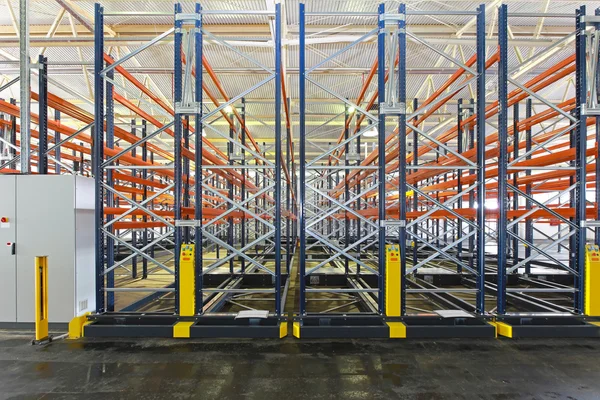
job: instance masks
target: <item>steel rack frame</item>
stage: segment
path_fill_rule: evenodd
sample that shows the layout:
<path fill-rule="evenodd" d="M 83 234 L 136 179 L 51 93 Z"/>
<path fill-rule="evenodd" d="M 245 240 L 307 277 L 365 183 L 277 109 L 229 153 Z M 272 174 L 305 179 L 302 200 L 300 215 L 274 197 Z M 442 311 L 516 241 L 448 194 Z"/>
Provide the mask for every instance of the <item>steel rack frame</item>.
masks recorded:
<path fill-rule="evenodd" d="M 587 223 L 586 178 L 587 114 L 587 104 L 593 110 L 594 88 L 588 97 L 586 49 L 587 37 L 584 5 L 576 11 L 575 56 L 565 74 L 574 72 L 576 83 L 576 99 L 556 105 L 543 97 L 536 86 L 525 85 L 518 81 L 519 70 L 528 60 L 510 70 L 508 64 L 508 21 L 510 16 L 507 5 L 501 5 L 498 14 L 498 33 L 500 53 L 498 82 L 499 91 L 498 221 L 498 261 L 496 287 L 497 309 L 496 322 L 499 334 L 510 337 L 600 337 L 600 326 L 585 321 L 584 298 L 594 294 L 586 292 L 586 239 Z M 543 111 L 556 115 L 557 122 L 533 132 L 531 126 L 526 127 L 525 153 L 520 155 L 518 150 L 522 145 L 519 140 L 520 131 L 524 130 L 518 118 L 518 102 L 527 97 L 527 122 L 531 121 L 531 100 L 535 99 L 547 108 Z M 556 232 L 543 233 L 543 240 L 534 238 L 534 224 L 551 222 L 556 226 Z M 551 185 L 547 181 L 566 173 L 572 177 L 555 183 L 551 193 L 545 201 L 540 199 Z M 527 171 L 527 177 L 538 180 L 522 188 L 519 177 L 523 171 Z M 514 104 L 512 132 L 508 128 L 508 114 L 509 102 Z M 568 251 L 566 260 L 562 258 L 560 250 L 564 247 Z M 596 64 L 592 63 L 592 80 L 596 75 Z M 564 153 L 574 150 L 574 156 L 564 158 Z M 557 125 L 562 121 L 568 123 L 564 128 Z M 525 247 L 523 258 L 518 249 Z M 553 49 L 544 49 L 540 57 Z M 508 85 L 516 89 L 508 93 Z M 509 144 L 513 149 L 513 155 L 509 154 Z"/>
<path fill-rule="evenodd" d="M 78 108 L 48 92 L 48 83 L 49 79 L 48 68 L 49 62 L 46 56 L 40 55 L 37 63 L 30 66 L 37 69 L 39 93 L 31 91 L 31 97 L 38 102 L 38 114 L 31 113 L 30 121 L 38 123 L 38 130 L 30 129 L 31 139 L 37 139 L 37 144 L 32 140 L 29 149 L 29 165 L 25 169 L 42 174 L 59 174 L 63 173 L 89 175 L 91 171 L 91 136 L 84 133 L 93 126 L 93 122 L 79 129 L 74 129 L 60 123 L 61 112 L 70 113 Z M 0 111 L 6 114 L 10 119 L 0 119 L 0 126 L 4 133 L 0 137 L 0 173 L 7 174 L 20 173 L 21 156 L 20 140 L 17 139 L 21 127 L 17 123 L 21 110 L 16 105 L 16 99 L 5 100 L 0 99 Z M 16 78 L 3 86 L 0 91 L 7 89 L 20 79 Z M 54 121 L 48 118 L 48 108 L 54 109 Z M 49 130 L 55 131 L 53 135 L 49 135 Z M 62 138 L 60 134 L 66 134 L 67 138 Z M 80 143 L 75 143 L 76 138 Z"/>
<path fill-rule="evenodd" d="M 361 215 L 353 208 L 359 198 L 374 190 L 384 191 L 385 174 L 383 161 L 379 166 L 367 167 L 378 171 L 376 179 L 351 194 L 346 187 L 342 199 L 336 199 L 332 194 L 333 182 L 338 183 L 341 175 L 345 180 L 349 173 L 361 166 L 351 164 L 347 153 L 343 160 L 333 153 L 354 148 L 360 137 L 368 130 L 377 127 L 382 144 L 385 133 L 385 121 L 382 115 L 378 116 L 361 106 L 360 102 L 351 101 L 311 76 L 311 72 L 320 66 L 326 64 L 353 47 L 370 38 L 379 37 L 379 25 L 371 26 L 368 32 L 355 41 L 307 68 L 306 63 L 306 18 L 320 13 L 307 11 L 303 1 L 299 5 L 300 30 L 299 57 L 300 76 L 299 123 L 300 130 L 299 213 L 300 244 L 299 251 L 299 312 L 294 316 L 293 331 L 295 337 L 389 337 L 389 329 L 381 317 L 384 309 L 384 284 L 385 264 L 381 262 L 384 258 L 385 228 L 380 215 L 370 219 Z M 306 87 L 307 81 L 319 91 L 339 100 L 343 111 L 337 117 L 344 117 L 345 127 L 339 143 L 325 149 L 310 140 L 328 127 L 332 120 L 306 132 Z M 350 134 L 349 130 L 355 114 L 367 119 L 369 123 Z M 324 151 L 310 161 L 306 155 L 306 147 L 309 143 Z M 362 231 L 355 230 L 358 226 L 351 225 L 348 213 L 360 221 Z M 320 304 L 328 304 L 326 310 L 319 310 Z M 384 197 L 380 197 L 380 205 L 385 215 L 382 202 Z M 380 5 L 379 13 L 384 14 L 384 8 Z M 378 47 L 380 53 L 382 48 L 381 42 Z M 360 256 L 357 250 L 360 245 Z"/>
<path fill-rule="evenodd" d="M 411 115 L 399 114 L 397 136 L 398 200 L 400 264 L 401 268 L 399 322 L 405 337 L 493 337 L 496 329 L 486 322 L 485 295 L 485 255 L 486 231 L 484 207 L 477 208 L 475 216 L 462 213 L 462 200 L 466 197 L 483 205 L 485 197 L 485 126 L 486 70 L 488 61 L 485 48 L 485 6 L 481 5 L 473 15 L 476 27 L 476 55 L 465 64 L 444 51 L 435 48 L 408 30 L 400 30 L 400 59 L 398 73 L 400 103 L 406 104 L 406 78 L 407 36 L 413 42 L 437 53 L 441 57 L 471 75 L 456 84 L 451 83 L 443 87 L 447 90 L 442 99 L 432 97 L 419 106 L 415 98 Z M 471 82 L 475 82 L 477 97 L 469 125 L 463 123 L 460 105 L 458 124 L 453 132 L 459 136 L 456 148 L 447 143 L 447 135 L 436 135 L 433 129 L 429 132 L 424 123 L 431 111 L 458 94 Z M 478 179 L 463 185 L 459 182 L 456 191 L 449 194 L 434 186 L 446 184 L 449 176 L 461 177 L 463 173 L 475 175 Z M 470 126 L 475 151 L 465 156 L 461 136 L 465 125 Z M 419 155 L 432 149 L 437 153 L 434 161 L 420 160 Z M 470 240 L 474 250 L 465 257 L 461 247 Z M 407 156 L 407 138 L 411 134 L 413 142 L 412 152 Z M 402 5 L 399 13 L 406 15 L 406 9 Z M 421 307 L 415 302 L 425 300 Z M 407 302 L 413 304 L 409 309 Z"/>
<path fill-rule="evenodd" d="M 300 8 L 300 203 L 300 268 L 301 284 L 300 310 L 294 321 L 294 334 L 299 337 L 386 337 L 443 336 L 460 330 L 445 329 L 452 325 L 465 324 L 465 318 L 457 318 L 437 324 L 438 316 L 423 316 L 421 325 L 412 316 L 404 322 L 400 304 L 406 292 L 406 238 L 407 234 L 406 209 L 406 124 L 422 136 L 434 141 L 426 132 L 411 125 L 417 112 L 407 118 L 406 110 L 406 10 L 403 4 L 397 12 L 386 12 L 384 5 L 380 5 L 377 13 L 357 13 L 366 17 L 378 17 L 378 26 L 354 42 L 307 69 L 305 63 L 305 30 L 306 16 L 331 16 L 332 13 L 307 12 L 302 2 Z M 378 35 L 378 60 L 356 102 L 352 102 L 311 78 L 309 73 L 374 34 Z M 352 135 L 347 131 L 351 125 L 346 114 L 345 129 L 338 143 L 313 160 L 306 160 L 305 147 L 315 129 L 306 133 L 306 81 L 339 100 L 358 117 Z M 378 146 L 361 164 L 353 165 L 342 158 L 367 129 L 361 123 L 366 119 L 378 127 Z M 318 313 L 307 311 L 308 296 L 311 292 L 350 295 L 347 303 Z M 482 336 L 495 335 L 494 327 L 479 319 L 474 319 L 468 330 Z M 386 264 L 386 258 L 395 245 L 400 247 L 401 260 L 397 271 Z M 478 23 L 481 54 L 484 50 L 485 24 L 481 10 L 464 14 L 479 16 Z M 377 70 L 377 88 L 366 107 L 362 106 L 362 101 L 375 72 Z M 309 252 L 318 245 L 325 257 L 310 268 L 306 268 L 311 256 Z M 417 287 L 408 290 L 417 293 L 431 292 L 434 297 L 439 298 L 440 288 Z M 391 202 L 386 190 L 395 182 L 400 183 L 399 195 Z M 484 80 L 485 60 L 483 56 L 473 80 L 480 77 L 479 82 Z M 359 312 L 331 313 L 353 304 L 359 304 Z M 386 121 L 401 122 L 390 136 L 386 131 Z M 402 137 L 394 153 L 389 152 L 391 140 L 397 136 Z M 314 211 L 323 203 L 333 207 L 324 215 Z M 412 34 L 411 39 L 439 53 L 437 49 Z M 368 201 L 365 210 L 358 206 L 359 199 L 372 197 L 375 203 Z M 360 235 L 352 236 L 359 223 L 372 227 L 370 231 L 360 227 Z M 399 220 L 392 217 L 394 208 L 397 203 L 401 205 Z M 327 264 L 338 271 L 315 274 Z M 360 259 L 349 252 L 360 245 Z M 330 214 L 334 217 L 336 223 L 322 223 Z M 375 248 L 369 260 L 365 261 L 369 247 Z M 376 102 L 379 110 L 377 116 L 370 113 Z M 481 107 L 479 125 L 483 125 L 484 113 Z M 396 163 L 390 158 L 391 153 L 401 158 Z M 340 183 L 336 180 L 340 172 L 344 174 Z M 484 291 L 477 293 L 482 304 Z M 350 263 L 356 263 L 355 270 L 346 266 Z M 335 186 L 330 190 L 333 176 L 336 181 Z M 453 297 L 450 290 L 446 290 L 446 296 Z M 401 181 L 392 178 L 397 173 Z M 349 217 L 357 222 L 349 224 Z M 393 72 L 398 65 L 398 76 Z M 340 237 L 338 244 L 332 241 Z M 350 187 L 355 196 L 350 196 Z"/>
<path fill-rule="evenodd" d="M 289 244 L 282 249 L 282 220 L 290 225 L 294 219 L 290 212 L 292 192 L 283 200 L 281 170 L 286 174 L 288 188 L 292 183 L 287 170 L 294 168 L 289 122 L 287 160 L 282 152 L 282 126 L 281 8 L 278 3 L 273 12 L 259 11 L 260 15 L 272 20 L 275 39 L 273 67 L 263 65 L 203 27 L 203 20 L 215 14 L 248 13 L 252 11 L 203 10 L 197 3 L 193 13 L 184 13 L 180 4 L 175 4 L 173 28 L 117 60 L 104 53 L 104 17 L 120 13 L 105 13 L 101 5 L 95 4 L 95 120 L 106 123 L 95 125 L 94 152 L 97 199 L 96 210 L 96 268 L 97 312 L 88 316 L 84 336 L 235 337 L 282 337 L 288 333 L 282 310 L 289 283 L 287 279 L 293 251 Z M 126 71 L 123 64 L 138 53 L 170 36 L 174 37 L 174 110 L 167 105 Z M 245 59 L 268 70 L 269 78 L 231 98 L 227 96 L 211 68 L 203 49 L 204 38 L 231 49 Z M 245 97 L 266 84 L 272 85 L 275 99 L 274 161 L 269 160 L 264 146 L 260 147 L 250 133 L 245 121 L 252 116 Z M 140 138 L 133 123 L 129 132 L 122 132 L 114 124 L 114 100 L 119 102 L 144 119 Z M 162 123 L 118 94 L 116 90 L 125 91 L 150 107 L 156 107 L 172 118 L 171 122 Z M 131 274 L 136 275 L 137 260 L 142 260 L 142 276 L 130 284 L 116 285 L 114 272 L 131 264 Z M 122 308 L 115 308 L 115 295 L 121 292 L 151 293 Z M 203 134 L 204 130 L 228 140 L 227 154 L 221 153 Z M 174 137 L 172 149 L 158 148 L 152 139 L 164 133 Z M 117 82 L 115 74 L 121 75 L 151 99 L 152 103 Z M 203 81 L 204 72 L 208 74 L 225 101 L 220 102 Z M 126 196 L 115 178 L 129 180 L 136 190 Z M 116 133 L 130 139 L 128 148 L 116 148 L 114 138 Z M 223 117 L 228 123 L 230 132 L 224 134 L 212 123 Z M 117 260 L 115 256 L 117 245 L 126 249 L 126 256 Z M 252 304 L 273 304 L 264 312 Z M 202 104 L 205 92 L 214 106 Z M 167 306 L 157 310 L 150 305 L 158 302 Z M 158 270 L 168 277 L 153 280 Z M 282 206 L 286 206 L 286 216 L 282 219 Z M 287 263 L 282 273 L 282 260 Z M 289 233 L 284 241 L 291 242 Z"/>

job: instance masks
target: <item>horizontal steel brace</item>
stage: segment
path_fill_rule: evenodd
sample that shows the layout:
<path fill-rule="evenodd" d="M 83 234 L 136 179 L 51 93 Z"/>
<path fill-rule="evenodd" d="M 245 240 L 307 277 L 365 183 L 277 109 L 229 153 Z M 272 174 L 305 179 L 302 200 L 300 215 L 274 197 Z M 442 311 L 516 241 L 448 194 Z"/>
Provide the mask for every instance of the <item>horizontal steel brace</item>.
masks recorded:
<path fill-rule="evenodd" d="M 176 220 L 175 222 L 175 226 L 178 227 L 201 227 L 202 225 L 202 221 L 200 220 Z"/>
<path fill-rule="evenodd" d="M 406 14 L 393 14 L 387 13 L 385 14 L 380 14 L 379 20 L 389 21 L 404 21 L 406 16 L 404 15 Z"/>
<path fill-rule="evenodd" d="M 199 14 L 178 13 L 175 15 L 175 19 L 176 21 L 195 20 L 199 20 L 201 19 L 201 15 Z"/>

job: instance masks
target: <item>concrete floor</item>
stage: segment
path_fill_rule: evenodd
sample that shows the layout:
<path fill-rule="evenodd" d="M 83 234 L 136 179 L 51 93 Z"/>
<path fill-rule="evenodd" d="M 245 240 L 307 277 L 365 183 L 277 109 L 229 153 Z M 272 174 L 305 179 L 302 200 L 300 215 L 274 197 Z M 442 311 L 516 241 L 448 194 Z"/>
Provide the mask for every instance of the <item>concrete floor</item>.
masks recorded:
<path fill-rule="evenodd" d="M 600 341 L 592 339 L 562 340 L 408 340 L 404 341 L 364 340 L 299 341 L 292 338 L 281 340 L 207 340 L 200 341 L 152 340 L 96 340 L 88 339 L 55 342 L 44 347 L 30 346 L 31 334 L 0 331 L 0 399 L 61 399 L 65 398 L 108 399 L 177 399 L 181 398 L 220 399 L 396 399 L 600 399 Z"/>

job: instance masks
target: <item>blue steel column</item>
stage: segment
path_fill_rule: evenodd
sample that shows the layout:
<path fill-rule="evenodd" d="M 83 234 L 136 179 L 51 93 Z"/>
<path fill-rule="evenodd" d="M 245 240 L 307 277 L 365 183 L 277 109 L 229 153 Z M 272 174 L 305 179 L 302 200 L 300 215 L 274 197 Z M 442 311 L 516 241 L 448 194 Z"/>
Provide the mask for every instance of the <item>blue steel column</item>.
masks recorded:
<path fill-rule="evenodd" d="M 399 63 L 398 68 L 399 103 L 404 105 L 404 110 L 401 110 L 398 123 L 399 129 L 399 219 L 400 225 L 399 230 L 400 252 L 400 261 L 401 315 L 404 315 L 406 311 L 406 289 L 405 284 L 406 262 L 407 258 L 406 249 L 406 191 L 407 191 L 406 180 L 406 82 L 406 4 L 400 4 L 399 11 L 401 18 L 398 24 Z M 416 196 L 416 192 L 412 195 Z"/>
<path fill-rule="evenodd" d="M 59 163 L 61 160 L 61 147 L 57 147 L 54 152 L 54 156 L 56 161 L 55 166 L 55 174 L 60 174 L 61 170 L 60 164 Z M 60 132 L 56 131 L 54 131 L 54 143 L 59 143 L 61 140 L 61 136 Z M 55 114 L 54 118 L 57 123 L 59 123 L 61 118 L 61 114 L 59 110 L 55 110 Z"/>
<path fill-rule="evenodd" d="M 185 176 L 185 180 L 182 182 L 183 190 L 183 194 L 182 207 L 186 208 L 190 208 L 190 159 L 186 157 L 182 161 L 182 177 Z M 184 122 L 182 131 L 183 139 L 183 146 L 188 152 L 190 148 L 190 120 L 189 115 L 185 115 L 183 120 Z M 191 243 L 190 238 L 191 230 L 188 226 L 183 229 L 182 241 L 187 244 Z M 186 215 L 185 220 L 190 218 Z"/>
<path fill-rule="evenodd" d="M 275 158 L 275 235 L 274 239 L 275 243 L 275 288 L 276 310 L 277 317 L 281 315 L 281 99 L 282 90 L 281 83 L 281 3 L 277 1 L 275 9 L 275 90 Z"/>
<path fill-rule="evenodd" d="M 241 141 L 242 147 L 241 151 L 242 159 L 241 163 L 244 167 L 246 164 L 244 146 L 245 148 L 246 130 L 246 105 L 245 98 L 241 97 L 242 105 L 241 113 L 243 132 L 241 132 Z M 243 248 L 246 246 L 246 217 L 244 212 L 241 219 L 241 228 L 240 247 Z M 246 180 L 249 171 L 246 169 L 242 171 L 244 178 L 241 184 L 241 202 L 246 201 Z M 243 274 L 246 269 L 246 260 L 247 259 L 243 258 L 240 260 L 241 264 L 241 270 Z"/>
<path fill-rule="evenodd" d="M 202 116 L 203 112 L 202 103 L 203 98 L 202 85 L 203 74 L 202 67 L 203 46 L 201 5 L 196 3 L 195 10 L 198 17 L 195 22 L 196 33 L 195 34 L 195 69 L 196 73 L 195 84 L 195 101 L 198 105 L 198 110 L 195 116 L 195 180 L 194 184 L 195 202 L 195 219 L 197 224 L 195 227 L 195 269 L 196 273 L 195 282 L 195 296 L 196 314 L 202 314 L 203 308 L 203 253 L 202 216 L 202 197 L 203 199 L 202 186 L 203 173 L 202 166 L 202 153 L 203 147 L 202 134 L 203 130 L 202 121 Z"/>
<path fill-rule="evenodd" d="M 525 238 L 528 243 L 533 243 L 533 221 L 528 217 L 525 224 Z M 532 148 L 532 134 L 531 125 L 528 124 L 526 132 L 526 152 L 529 153 Z M 530 199 L 532 195 L 532 185 L 528 182 L 526 186 L 526 192 L 527 196 L 525 208 L 528 212 L 532 207 L 532 203 Z M 528 122 L 532 116 L 532 99 L 530 98 L 526 100 L 526 118 Z M 531 263 L 529 260 L 525 265 L 525 274 L 528 275 L 531 271 Z M 531 248 L 526 245 L 525 252 L 525 257 L 527 260 L 531 255 Z M 526 176 L 531 176 L 531 170 L 526 170 Z M 530 161 L 531 155 L 529 155 L 525 158 Z"/>
<path fill-rule="evenodd" d="M 586 219 L 586 156 L 587 134 L 586 116 L 582 112 L 582 108 L 586 103 L 587 94 L 586 71 L 586 47 L 585 24 L 582 20 L 586 13 L 586 6 L 582 6 L 576 12 L 576 104 L 575 115 L 578 121 L 575 130 L 576 157 L 575 161 L 576 175 L 575 201 L 576 213 L 575 223 L 578 228 L 576 235 L 575 259 L 576 261 L 575 268 L 577 272 L 575 283 L 574 309 L 576 313 L 583 313 L 585 264 L 584 258 L 586 235 L 585 223 Z"/>
<path fill-rule="evenodd" d="M 182 142 L 182 119 L 178 109 L 182 99 L 182 57 L 181 53 L 182 49 L 182 21 L 177 19 L 177 14 L 182 12 L 181 3 L 174 4 L 175 22 L 174 53 L 174 98 L 175 104 L 174 127 L 174 220 L 175 224 L 181 219 L 182 169 Z M 175 297 L 175 314 L 179 314 L 179 258 L 182 236 L 181 229 L 175 225 L 174 230 L 175 251 L 174 264 L 175 275 L 174 279 Z"/>
<path fill-rule="evenodd" d="M 103 53 L 104 49 L 104 26 L 103 7 L 97 3 L 95 5 L 95 18 L 94 35 L 95 39 L 94 70 L 95 118 L 93 148 L 93 160 L 95 160 L 93 166 L 95 181 L 95 257 L 96 279 L 96 312 L 100 313 L 105 311 L 104 293 L 104 236 L 102 231 L 103 219 L 103 205 L 104 192 L 102 186 L 103 176 L 101 166 L 104 159 L 103 149 L 104 129 L 104 80 L 100 73 L 104 67 Z"/>
<path fill-rule="evenodd" d="M 520 136 L 518 128 L 519 128 L 519 102 L 516 102 L 513 107 L 513 160 L 519 158 L 519 149 L 520 143 L 519 136 Z M 515 223 L 513 227 L 513 234 L 514 234 L 512 246 L 513 256 L 513 266 L 519 263 L 519 240 L 517 239 L 519 232 L 519 224 Z M 513 192 L 513 210 L 519 210 L 519 197 L 516 192 Z M 515 188 L 519 188 L 518 179 L 519 174 L 517 170 L 512 173 L 513 179 L 513 185 Z M 515 221 L 516 217 L 511 220 Z"/>
<path fill-rule="evenodd" d="M 350 198 L 350 192 L 348 183 L 348 179 L 350 172 L 348 168 L 349 164 L 348 156 L 349 150 L 349 144 L 347 141 L 344 147 L 344 163 L 345 167 L 344 174 L 344 203 L 348 202 Z M 350 220 L 348 216 L 348 212 L 344 212 L 344 246 L 349 248 L 350 244 Z M 349 108 L 347 103 L 344 108 L 344 140 L 348 140 L 349 134 Z M 345 275 L 348 275 L 349 271 L 349 259 L 346 255 L 344 258 L 344 267 Z"/>
<path fill-rule="evenodd" d="M 459 98 L 457 102 L 457 152 L 462 155 L 463 149 L 463 129 L 462 125 L 463 99 Z M 462 192 L 462 170 L 457 170 L 457 193 Z M 459 218 L 457 222 L 457 240 L 462 239 L 463 231 L 462 220 Z M 460 261 L 462 261 L 463 243 L 459 242 L 457 246 L 457 254 L 456 258 Z M 463 204 L 462 195 L 457 201 L 457 208 L 462 210 Z M 462 273 L 462 265 L 457 262 L 457 273 Z"/>
<path fill-rule="evenodd" d="M 233 167 L 234 163 L 233 159 L 234 149 L 233 138 L 234 140 L 234 120 L 233 106 L 232 111 L 229 115 L 232 122 L 229 126 L 229 136 L 231 140 L 227 142 L 227 154 L 229 166 Z M 227 220 L 227 244 L 233 248 L 234 248 L 234 219 L 230 214 Z M 229 211 L 233 208 L 234 196 L 234 186 L 232 181 L 230 180 L 225 182 L 228 192 L 228 197 L 230 201 L 226 206 Z M 235 255 L 229 259 L 229 271 L 230 275 L 234 275 L 234 263 Z M 233 251 L 227 248 L 226 252 L 227 256 L 233 255 Z M 242 132 L 242 136 L 246 135 Z"/>
<path fill-rule="evenodd" d="M 148 259 L 143 256 L 142 263 L 142 279 L 146 279 L 148 274 Z M 144 228 L 142 235 L 142 247 L 145 248 L 148 244 L 149 235 L 148 228 Z M 147 142 L 144 142 L 142 146 L 142 161 L 147 163 L 148 157 Z M 147 183 L 144 183 L 143 188 L 142 201 L 146 202 L 148 195 L 148 187 Z M 141 132 L 144 139 L 147 137 L 147 129 L 146 120 L 142 120 L 142 125 Z M 143 169 L 141 173 L 142 177 L 145 181 L 148 179 L 148 169 Z M 148 222 L 148 215 L 145 213 L 143 217 L 143 222 L 146 223 Z"/>
<path fill-rule="evenodd" d="M 137 274 L 138 259 L 137 254 L 132 257 L 131 263 L 131 277 L 136 280 Z M 134 248 L 138 247 L 137 239 L 138 233 L 135 229 L 131 229 L 131 244 Z M 130 124 L 131 134 L 137 138 L 136 125 L 136 118 L 130 120 Z M 137 155 L 137 149 L 135 146 L 131 151 L 131 155 L 134 159 Z M 136 169 L 131 169 L 131 176 L 136 179 L 137 173 Z M 134 193 L 131 194 L 131 199 L 133 202 L 137 202 L 137 195 Z M 132 221 L 137 221 L 137 216 L 132 217 Z M 132 188 L 137 188 L 136 184 L 132 182 Z M 107 108 L 111 106 L 107 101 Z M 107 120 L 108 118 L 108 109 L 107 111 Z"/>
<path fill-rule="evenodd" d="M 10 142 L 14 147 L 10 147 L 9 150 L 11 159 L 15 157 L 17 154 L 17 150 L 15 149 L 16 145 L 17 130 L 16 125 L 17 127 L 16 120 L 16 116 L 11 116 L 10 119 L 11 123 L 10 134 Z M 13 105 L 17 105 L 16 100 L 17 99 L 11 98 L 9 102 Z M 15 169 L 17 169 L 17 165 L 15 161 L 10 167 L 10 168 Z"/>
<path fill-rule="evenodd" d="M 291 260 L 290 231 L 291 223 L 290 212 L 292 184 L 290 175 L 290 181 L 286 185 L 286 208 L 287 213 L 286 220 L 286 231 L 285 235 L 286 239 L 286 269 L 287 279 L 290 279 L 289 275 L 291 266 Z M 286 138 L 287 143 L 286 150 L 286 168 L 288 171 L 292 171 L 290 158 L 291 158 L 290 146 L 291 140 L 291 131 L 292 127 L 286 123 Z M 291 111 L 289 106 L 290 104 L 290 100 L 288 97 L 286 103 L 288 107 L 285 111 L 289 114 Z M 243 234 L 241 238 L 244 238 Z M 242 196 L 242 201 L 244 198 Z"/>
<path fill-rule="evenodd" d="M 38 170 L 39 174 L 48 174 L 48 157 L 47 153 L 48 145 L 48 90 L 47 85 L 48 79 L 47 58 L 40 54 L 38 61 L 40 66 L 39 71 L 39 96 L 38 103 L 39 107 L 38 124 L 39 137 L 38 154 Z"/>
<path fill-rule="evenodd" d="M 418 224 L 414 224 L 413 230 L 412 247 L 413 248 L 412 255 L 413 265 L 416 265 L 418 262 L 417 236 L 419 233 Z M 418 149 L 418 132 L 414 129 L 412 138 L 413 142 L 412 145 L 413 166 L 417 167 L 419 162 Z M 413 193 L 413 200 L 412 207 L 414 212 L 418 211 L 419 206 L 417 193 Z M 413 112 L 416 112 L 418 109 L 418 99 L 414 97 L 413 102 Z M 416 114 L 413 122 L 414 126 L 418 128 L 417 124 L 418 118 L 418 114 Z M 410 171 L 417 171 L 414 169 Z"/>
<path fill-rule="evenodd" d="M 299 7 L 299 132 L 300 136 L 299 141 L 299 154 L 300 158 L 299 179 L 299 208 L 298 212 L 299 220 L 299 233 L 300 237 L 299 262 L 300 304 L 299 312 L 301 316 L 306 314 L 305 272 L 306 266 L 306 242 L 305 228 L 306 224 L 305 217 L 305 183 L 306 175 L 305 132 L 305 106 L 306 102 L 305 95 L 306 86 L 305 65 L 305 3 L 301 0 Z"/>
<path fill-rule="evenodd" d="M 497 313 L 501 315 L 506 313 L 506 289 L 507 279 L 506 275 L 507 259 L 507 211 L 508 201 L 507 174 L 508 152 L 508 95 L 507 97 L 508 59 L 507 10 L 506 4 L 499 7 L 498 20 L 499 64 L 498 79 L 498 95 L 499 103 L 498 122 L 499 144 L 498 171 L 498 220 L 497 224 L 498 246 L 498 261 L 497 272 L 498 276 L 497 299 Z M 484 204 L 479 200 L 479 210 L 484 210 Z M 481 138 L 478 137 L 478 144 L 479 146 Z"/>
<path fill-rule="evenodd" d="M 378 217 L 379 229 L 378 252 L 379 270 L 378 285 L 379 287 L 378 312 L 383 315 L 385 308 L 385 245 L 386 233 L 385 222 L 386 218 L 385 201 L 385 116 L 380 109 L 379 113 L 378 130 L 378 180 Z M 378 8 L 379 19 L 378 48 L 378 101 L 380 105 L 385 103 L 385 38 L 386 40 L 384 15 L 385 13 L 385 4 L 381 3 Z"/>
<path fill-rule="evenodd" d="M 106 147 L 110 149 L 114 149 L 114 111 L 113 86 L 111 82 L 114 78 L 114 70 L 112 69 L 107 73 L 107 77 L 111 80 L 106 81 L 105 87 L 106 93 Z M 115 252 L 114 239 L 108 236 L 106 238 L 106 262 L 109 267 L 114 265 L 115 257 Z M 115 293 L 111 291 L 106 294 L 107 304 L 106 311 L 114 311 L 115 299 Z M 109 289 L 114 287 L 114 269 L 106 275 L 106 285 Z M 112 188 L 114 184 L 113 177 L 113 169 L 106 169 L 106 184 Z M 110 208 L 115 206 L 114 197 L 113 193 L 108 192 L 106 196 L 106 206 Z M 114 215 L 106 215 L 106 221 L 107 223 L 114 219 Z M 109 231 L 114 234 L 114 229 L 112 224 L 109 228 Z"/>
<path fill-rule="evenodd" d="M 477 126 L 477 179 L 478 183 L 477 196 L 478 209 L 477 210 L 477 223 L 478 227 L 477 238 L 477 269 L 478 273 L 477 280 L 477 300 L 476 309 L 477 313 L 485 313 L 485 292 L 484 288 L 485 280 L 485 173 L 485 62 L 486 58 L 485 35 L 485 4 L 479 6 L 477 18 L 477 112 L 476 120 Z"/>

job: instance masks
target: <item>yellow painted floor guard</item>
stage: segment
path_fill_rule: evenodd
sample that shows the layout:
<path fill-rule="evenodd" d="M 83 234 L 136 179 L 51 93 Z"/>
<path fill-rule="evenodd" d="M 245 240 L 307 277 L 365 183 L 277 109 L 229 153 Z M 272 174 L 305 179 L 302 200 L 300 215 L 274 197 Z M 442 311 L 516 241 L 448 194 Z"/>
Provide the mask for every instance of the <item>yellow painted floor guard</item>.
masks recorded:
<path fill-rule="evenodd" d="M 283 338 L 287 336 L 288 332 L 288 323 L 286 322 L 280 322 L 280 338 Z"/>
<path fill-rule="evenodd" d="M 503 322 L 495 321 L 497 322 L 490 322 L 490 324 L 494 325 L 496 328 L 496 337 L 498 336 L 502 336 L 512 338 L 513 336 L 513 327 L 510 325 Z"/>
<path fill-rule="evenodd" d="M 406 338 L 406 328 L 407 328 L 405 324 L 401 322 L 387 322 L 387 324 L 389 328 L 389 337 L 392 338 Z"/>
<path fill-rule="evenodd" d="M 194 321 L 180 321 L 173 326 L 173 337 L 176 338 L 189 338 L 190 336 L 190 328 L 194 323 Z"/>
<path fill-rule="evenodd" d="M 89 311 L 83 315 L 75 317 L 69 322 L 69 332 L 68 339 L 77 339 L 83 337 L 83 327 L 92 321 L 87 321 L 87 317 L 90 313 Z"/>

